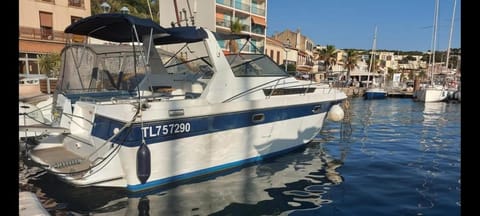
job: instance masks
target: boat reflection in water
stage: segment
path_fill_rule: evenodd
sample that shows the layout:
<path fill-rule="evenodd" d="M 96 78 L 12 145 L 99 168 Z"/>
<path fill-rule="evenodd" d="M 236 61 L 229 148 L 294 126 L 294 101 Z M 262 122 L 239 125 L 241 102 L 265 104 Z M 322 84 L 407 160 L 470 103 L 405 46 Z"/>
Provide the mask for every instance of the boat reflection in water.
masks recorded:
<path fill-rule="evenodd" d="M 445 170 L 444 166 L 451 166 L 455 167 L 460 165 L 460 157 L 456 161 L 451 159 L 449 164 L 442 164 L 440 163 L 449 157 L 446 153 L 448 148 L 452 148 L 449 144 L 443 141 L 444 137 L 448 137 L 451 132 L 453 137 L 456 132 L 445 130 L 448 122 L 448 117 L 444 114 L 450 112 L 448 109 L 448 104 L 444 102 L 437 102 L 435 103 L 425 103 L 423 113 L 423 127 L 421 133 L 420 150 L 421 152 L 413 163 L 408 164 L 416 169 L 416 172 L 420 174 L 423 178 L 421 181 L 417 181 L 415 189 L 418 194 L 417 204 L 418 210 L 417 210 L 420 214 L 427 210 L 432 209 L 439 204 L 442 197 L 439 197 L 437 190 L 441 182 L 445 181 L 444 176 L 449 175 Z M 458 179 L 458 187 L 454 188 L 459 191 L 460 185 L 460 179 Z"/>
<path fill-rule="evenodd" d="M 437 102 L 435 103 L 425 103 L 424 108 L 423 114 L 424 120 L 424 126 L 435 126 L 433 125 L 440 123 L 437 121 L 441 120 L 442 114 L 446 112 L 447 104 L 446 102 Z"/>
<path fill-rule="evenodd" d="M 334 137 L 328 136 L 328 132 L 322 132 L 316 141 L 310 143 L 304 148 L 299 149 L 288 155 L 268 160 L 253 166 L 237 168 L 215 176 L 208 176 L 179 185 L 159 188 L 154 191 L 140 193 L 119 192 L 115 194 L 113 189 L 91 188 L 75 188 L 75 193 L 67 195 L 54 195 L 59 197 L 63 196 L 65 202 L 70 203 L 68 207 L 70 211 L 82 214 L 97 215 L 246 215 L 269 215 L 316 209 L 333 202 L 325 197 L 330 188 L 343 182 L 343 178 L 337 170 L 342 165 L 346 155 L 342 152 L 339 160 L 331 156 L 324 145 Z M 92 194 L 99 194 L 91 200 Z"/>

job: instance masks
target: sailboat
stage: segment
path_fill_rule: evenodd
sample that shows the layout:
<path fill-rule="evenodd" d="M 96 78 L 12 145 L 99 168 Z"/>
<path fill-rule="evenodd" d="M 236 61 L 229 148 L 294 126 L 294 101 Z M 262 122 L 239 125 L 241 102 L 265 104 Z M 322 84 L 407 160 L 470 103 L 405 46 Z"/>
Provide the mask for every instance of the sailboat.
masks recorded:
<path fill-rule="evenodd" d="M 434 79 L 435 63 L 436 36 L 437 32 L 438 21 L 438 17 L 439 1 L 435 0 L 435 5 L 434 20 L 432 40 L 433 41 L 432 46 L 432 52 L 430 60 L 432 62 L 430 72 L 430 83 L 427 85 L 422 87 L 415 92 L 414 97 L 415 100 L 423 102 L 440 102 L 446 100 L 448 95 L 448 92 L 441 83 L 435 83 Z"/>
<path fill-rule="evenodd" d="M 367 78 L 367 85 L 366 87 L 367 89 L 364 94 L 364 98 L 367 99 L 384 99 L 387 97 L 387 93 L 383 87 L 375 86 L 373 86 L 373 82 L 372 81 L 372 85 L 369 89 L 369 84 L 370 74 L 372 70 L 374 64 L 376 44 L 377 30 L 377 26 L 375 26 L 374 39 L 373 38 L 372 54 L 370 60 L 369 70 Z M 383 81 L 382 85 L 384 85 L 385 81 L 384 75 L 383 77 Z"/>

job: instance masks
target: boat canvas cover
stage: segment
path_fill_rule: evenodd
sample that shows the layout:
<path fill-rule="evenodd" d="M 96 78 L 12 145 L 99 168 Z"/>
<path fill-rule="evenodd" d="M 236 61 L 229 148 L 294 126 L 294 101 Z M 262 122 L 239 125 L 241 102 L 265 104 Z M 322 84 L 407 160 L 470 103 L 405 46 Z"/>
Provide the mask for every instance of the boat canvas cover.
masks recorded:
<path fill-rule="evenodd" d="M 167 32 L 163 27 L 149 19 L 145 19 L 126 14 L 114 13 L 109 13 L 107 14 L 99 14 L 82 19 L 72 24 L 65 29 L 65 33 L 70 33 L 80 35 L 84 35 L 107 41 L 118 42 L 129 42 L 136 41 L 133 26 L 135 26 L 136 33 L 140 36 L 154 34 L 166 34 Z"/>
<path fill-rule="evenodd" d="M 154 43 L 157 45 L 169 44 L 180 43 L 192 43 L 201 41 L 209 37 L 208 36 L 204 29 L 193 26 L 188 26 L 186 27 L 178 27 L 166 28 L 166 30 L 169 35 L 164 37 L 156 38 Z M 249 39 L 250 35 L 243 34 L 227 33 L 214 32 L 213 34 L 217 40 L 224 40 Z"/>
<path fill-rule="evenodd" d="M 72 44 L 65 47 L 62 53 L 62 66 L 58 88 L 63 92 L 92 92 L 118 90 L 123 90 L 130 91 L 135 89 L 136 85 L 142 78 L 145 73 L 143 60 L 134 61 L 134 56 L 141 57 L 142 47 L 136 47 L 135 53 L 133 47 L 128 45 L 109 45 L 87 44 Z"/>
<path fill-rule="evenodd" d="M 169 44 L 182 43 L 193 43 L 201 41 L 207 38 L 208 38 L 208 36 L 206 32 L 201 28 L 196 27 L 192 26 L 187 26 L 189 27 L 177 27 L 167 28 L 166 30 L 169 35 L 164 37 L 157 38 L 153 41 L 157 45 Z"/>

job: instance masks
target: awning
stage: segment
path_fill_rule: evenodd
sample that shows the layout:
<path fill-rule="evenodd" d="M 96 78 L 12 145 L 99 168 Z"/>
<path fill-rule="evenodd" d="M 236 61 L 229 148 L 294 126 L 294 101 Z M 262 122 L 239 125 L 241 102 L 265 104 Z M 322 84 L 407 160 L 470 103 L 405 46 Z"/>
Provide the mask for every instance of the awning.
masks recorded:
<path fill-rule="evenodd" d="M 224 14 L 222 13 L 216 13 L 216 19 L 219 20 L 223 20 L 224 18 Z"/>
<path fill-rule="evenodd" d="M 41 12 L 39 13 L 40 19 L 40 26 L 51 27 L 53 27 L 52 20 L 52 14 L 50 13 Z"/>
<path fill-rule="evenodd" d="M 252 22 L 259 25 L 266 26 L 266 22 L 265 18 L 258 17 L 254 16 L 251 16 L 252 20 Z"/>

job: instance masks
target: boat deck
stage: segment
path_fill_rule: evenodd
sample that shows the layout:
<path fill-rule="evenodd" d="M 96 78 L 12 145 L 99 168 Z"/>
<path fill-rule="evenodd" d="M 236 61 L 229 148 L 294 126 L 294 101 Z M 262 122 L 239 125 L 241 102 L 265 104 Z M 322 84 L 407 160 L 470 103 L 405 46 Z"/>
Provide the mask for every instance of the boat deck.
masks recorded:
<path fill-rule="evenodd" d="M 56 172 L 67 173 L 77 172 L 79 173 L 90 168 L 90 161 L 85 159 L 78 155 L 70 151 L 63 147 L 53 147 L 55 148 L 50 148 L 35 150 L 33 150 L 29 153 L 34 157 L 42 158 L 43 162 L 51 167 L 53 167 Z"/>

